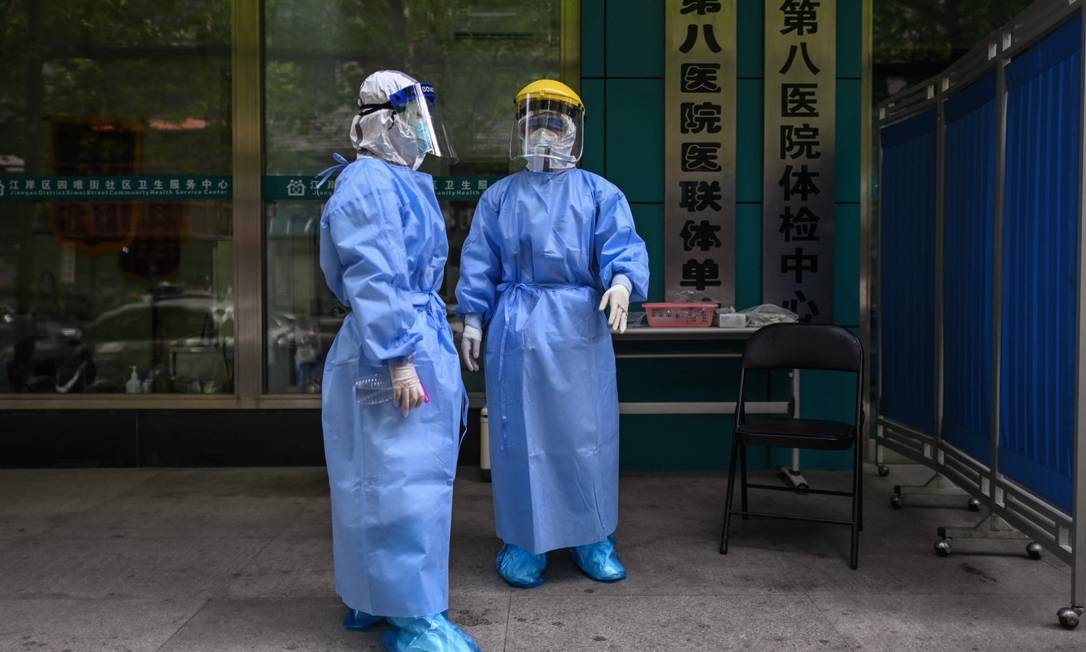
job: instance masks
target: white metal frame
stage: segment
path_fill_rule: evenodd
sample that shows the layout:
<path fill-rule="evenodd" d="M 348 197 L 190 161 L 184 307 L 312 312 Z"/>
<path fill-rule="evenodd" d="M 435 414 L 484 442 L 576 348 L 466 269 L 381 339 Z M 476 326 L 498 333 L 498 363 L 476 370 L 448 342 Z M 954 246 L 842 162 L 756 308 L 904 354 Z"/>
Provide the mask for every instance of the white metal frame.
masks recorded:
<path fill-rule="evenodd" d="M 1069 627 L 1076 625 L 1086 603 L 1086 278 L 1086 236 L 1080 227 L 1077 397 L 1073 508 L 1069 514 L 1002 475 L 998 469 L 999 427 L 999 380 L 1001 312 L 1002 219 L 1004 195 L 1006 108 L 1005 67 L 1012 59 L 1084 10 L 1081 0 L 1039 0 L 1003 28 L 995 32 L 946 71 L 904 91 L 879 106 L 877 120 L 880 129 L 935 107 L 938 119 L 939 184 L 937 188 L 937 240 L 936 285 L 942 287 L 942 177 L 944 128 L 942 108 L 946 98 L 993 69 L 997 75 L 997 123 L 999 127 L 995 210 L 994 321 L 993 428 L 991 466 L 983 464 L 941 439 L 942 355 L 942 312 L 936 307 L 936 426 L 933 433 L 922 433 L 883 415 L 877 406 L 877 443 L 945 476 L 987 507 L 993 517 L 1001 518 L 1072 567 L 1071 606 L 1060 610 L 1060 622 Z M 1086 170 L 1082 171 L 1081 193 L 1086 193 Z M 1086 194 L 1080 197 L 1080 215 L 1086 205 Z M 1080 150 L 1080 162 L 1086 165 L 1086 153 Z M 881 396 L 881 371 L 877 386 Z M 1086 64 L 1081 75 L 1086 81 Z"/>

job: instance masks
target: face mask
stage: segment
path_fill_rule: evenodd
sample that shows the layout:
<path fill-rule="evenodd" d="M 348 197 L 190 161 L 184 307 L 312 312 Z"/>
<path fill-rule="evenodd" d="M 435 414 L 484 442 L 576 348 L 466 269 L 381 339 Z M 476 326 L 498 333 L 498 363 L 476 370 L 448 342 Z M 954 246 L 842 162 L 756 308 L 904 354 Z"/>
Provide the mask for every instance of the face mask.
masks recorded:
<path fill-rule="evenodd" d="M 528 149 L 527 166 L 530 171 L 537 172 L 548 171 L 550 167 L 548 157 L 552 155 L 552 150 L 560 141 L 560 135 L 555 131 L 548 129 L 537 129 L 530 134 L 528 140 Z"/>
<path fill-rule="evenodd" d="M 548 154 L 552 148 L 560 142 L 560 135 L 556 132 L 549 129 L 538 129 L 529 134 L 528 145 L 531 152 L 538 154 Z"/>
<path fill-rule="evenodd" d="M 429 130 L 420 120 L 415 125 L 415 132 L 416 140 L 420 153 L 424 154 L 433 150 L 433 146 Z"/>

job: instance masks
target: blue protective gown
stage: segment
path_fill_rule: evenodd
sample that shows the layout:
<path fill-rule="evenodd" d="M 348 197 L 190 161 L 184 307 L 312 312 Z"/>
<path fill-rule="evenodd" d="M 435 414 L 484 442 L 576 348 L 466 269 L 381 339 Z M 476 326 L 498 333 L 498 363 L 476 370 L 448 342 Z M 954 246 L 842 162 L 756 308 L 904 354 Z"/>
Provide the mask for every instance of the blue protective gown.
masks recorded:
<path fill-rule="evenodd" d="M 457 296 L 460 314 L 482 314 L 488 325 L 485 354 L 496 526 L 499 538 L 533 553 L 598 542 L 610 535 L 617 527 L 619 431 L 615 363 L 610 332 L 604 314 L 597 311 L 602 289 L 610 286 L 615 275 L 624 274 L 632 286 L 632 301 L 645 300 L 649 278 L 647 250 L 636 231 L 629 206 L 621 191 L 603 177 L 575 168 L 556 173 L 522 171 L 497 182 L 481 197 L 463 250 Z"/>
<path fill-rule="evenodd" d="M 368 157 L 351 162 L 340 176 L 322 217 L 320 260 L 327 283 L 337 298 L 353 310 L 345 319 L 326 360 L 322 396 L 324 440 L 331 491 L 336 589 L 347 606 L 377 616 L 408 617 L 436 614 L 448 608 L 448 558 L 453 488 L 464 394 L 458 359 L 443 303 L 435 291 L 441 286 L 449 244 L 430 175 Z M 367 406 L 357 402 L 353 386 L 360 374 L 387 373 L 387 361 L 411 356 L 431 400 L 405 417 L 392 402 Z"/>

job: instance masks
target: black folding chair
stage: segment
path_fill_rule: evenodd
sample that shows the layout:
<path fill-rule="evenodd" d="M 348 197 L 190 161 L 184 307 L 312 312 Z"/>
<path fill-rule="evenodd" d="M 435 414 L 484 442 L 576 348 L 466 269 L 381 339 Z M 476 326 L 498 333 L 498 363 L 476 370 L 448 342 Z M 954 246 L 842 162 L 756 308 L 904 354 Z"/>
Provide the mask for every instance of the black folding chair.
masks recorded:
<path fill-rule="evenodd" d="M 846 329 L 836 326 L 797 324 L 778 324 L 765 327 L 755 333 L 747 343 L 744 351 L 728 480 L 720 553 L 727 554 L 731 516 L 774 518 L 851 526 L 850 568 L 857 569 L 859 534 L 862 528 L 862 441 L 858 435 L 863 424 L 862 393 L 864 354 L 860 341 Z M 786 514 L 751 512 L 748 506 L 748 488 L 790 491 L 796 490 L 786 486 L 747 484 L 747 448 L 752 445 L 807 449 L 842 450 L 854 447 L 852 492 L 807 489 L 804 493 L 852 497 L 851 520 L 841 520 Z M 744 394 L 747 372 L 752 369 L 832 370 L 856 373 L 856 404 L 853 423 L 810 419 L 746 416 Z M 737 459 L 740 465 L 742 510 L 732 510 Z"/>

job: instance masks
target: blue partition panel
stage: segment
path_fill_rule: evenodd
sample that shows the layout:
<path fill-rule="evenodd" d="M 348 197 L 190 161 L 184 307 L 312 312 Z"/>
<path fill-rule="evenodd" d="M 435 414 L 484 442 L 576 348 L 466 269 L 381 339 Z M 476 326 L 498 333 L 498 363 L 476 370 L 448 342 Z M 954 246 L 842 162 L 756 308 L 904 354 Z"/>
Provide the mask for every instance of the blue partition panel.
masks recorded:
<path fill-rule="evenodd" d="M 936 119 L 934 111 L 928 111 L 881 130 L 882 157 L 879 325 L 881 338 L 881 379 L 880 414 L 924 433 L 934 432 L 934 314 L 933 310 L 936 196 Z"/>
<path fill-rule="evenodd" d="M 986 465 L 991 465 L 993 390 L 993 308 L 994 248 L 997 145 L 996 75 L 993 71 L 949 99 L 944 106 L 945 134 L 943 296 L 943 439 Z"/>
<path fill-rule="evenodd" d="M 1071 510 L 1076 391 L 1078 265 L 1081 119 L 1081 18 L 1075 18 L 1007 66 L 1007 138 L 1004 223 L 999 469 L 1010 479 L 1067 510 Z"/>

